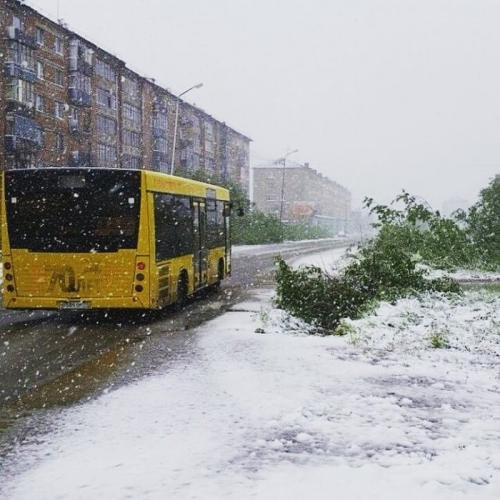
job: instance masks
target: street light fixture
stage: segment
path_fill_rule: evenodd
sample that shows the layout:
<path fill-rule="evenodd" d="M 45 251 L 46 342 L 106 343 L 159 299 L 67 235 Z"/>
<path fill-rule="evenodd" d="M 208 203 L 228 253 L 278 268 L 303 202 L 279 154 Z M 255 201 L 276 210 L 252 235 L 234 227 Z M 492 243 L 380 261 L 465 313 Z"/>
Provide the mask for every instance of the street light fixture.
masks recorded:
<path fill-rule="evenodd" d="M 283 158 L 278 160 L 283 162 L 282 178 L 281 189 L 280 214 L 279 220 L 280 224 L 281 240 L 282 242 L 284 239 L 284 229 L 283 222 L 284 208 L 285 186 L 285 181 L 286 161 L 287 157 L 299 151 L 297 149 L 287 153 Z"/>
<path fill-rule="evenodd" d="M 177 133 L 178 123 L 179 108 L 180 98 L 185 94 L 194 89 L 197 89 L 203 86 L 202 82 L 191 87 L 179 94 L 177 96 L 176 108 L 174 126 L 174 133 L 172 149 L 172 155 L 171 162 L 170 175 L 173 175 L 175 158 L 176 144 Z"/>

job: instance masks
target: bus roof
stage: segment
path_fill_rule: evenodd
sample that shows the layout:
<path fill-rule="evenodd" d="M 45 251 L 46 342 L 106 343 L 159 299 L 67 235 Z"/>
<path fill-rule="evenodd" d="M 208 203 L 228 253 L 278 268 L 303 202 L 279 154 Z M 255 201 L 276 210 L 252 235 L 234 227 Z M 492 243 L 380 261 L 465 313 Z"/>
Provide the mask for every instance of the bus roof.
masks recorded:
<path fill-rule="evenodd" d="M 76 173 L 80 171 L 91 172 L 101 171 L 110 172 L 114 171 L 119 172 L 135 172 L 141 174 L 146 190 L 164 192 L 170 192 L 178 194 L 203 198 L 209 196 L 220 200 L 229 201 L 230 197 L 229 192 L 226 188 L 212 184 L 173 175 L 147 170 L 94 167 L 61 167 L 45 167 L 42 169 L 19 169 L 7 171 L 3 173 L 16 172 L 16 176 L 21 173 L 34 174 L 44 171 L 51 171 L 58 170 L 72 172 Z"/>
<path fill-rule="evenodd" d="M 211 191 L 214 198 L 221 200 L 229 201 L 229 191 L 223 187 L 207 183 L 186 178 L 151 171 L 143 170 L 143 173 L 147 190 L 155 191 L 168 192 L 200 197 L 207 197 L 207 191 Z"/>

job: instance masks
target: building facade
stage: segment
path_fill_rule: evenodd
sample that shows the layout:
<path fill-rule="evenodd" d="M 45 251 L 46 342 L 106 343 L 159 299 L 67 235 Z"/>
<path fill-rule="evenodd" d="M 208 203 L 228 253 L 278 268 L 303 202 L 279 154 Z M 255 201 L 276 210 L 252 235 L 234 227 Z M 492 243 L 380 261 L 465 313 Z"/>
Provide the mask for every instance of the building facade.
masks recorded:
<path fill-rule="evenodd" d="M 124 62 L 73 32 L 62 24 L 54 22 L 18 0 L 0 0 L 0 136 L 0 170 L 57 166 L 149 169 L 169 173 L 174 166 L 174 174 L 180 175 L 201 169 L 217 177 L 234 180 L 248 191 L 250 139 L 198 108 L 179 99 L 178 116 L 176 110 L 178 98 L 166 89 L 129 69 Z M 172 164 L 176 115 L 178 119 L 175 158 Z"/>
<path fill-rule="evenodd" d="M 351 216 L 351 192 L 336 182 L 329 179 L 310 167 L 307 163 L 303 165 L 287 160 L 285 164 L 283 160 L 275 165 L 253 167 L 253 201 L 259 211 L 277 216 L 283 223 L 292 222 L 296 223 L 301 222 L 312 225 L 320 225 L 330 228 L 333 233 L 347 232 Z"/>

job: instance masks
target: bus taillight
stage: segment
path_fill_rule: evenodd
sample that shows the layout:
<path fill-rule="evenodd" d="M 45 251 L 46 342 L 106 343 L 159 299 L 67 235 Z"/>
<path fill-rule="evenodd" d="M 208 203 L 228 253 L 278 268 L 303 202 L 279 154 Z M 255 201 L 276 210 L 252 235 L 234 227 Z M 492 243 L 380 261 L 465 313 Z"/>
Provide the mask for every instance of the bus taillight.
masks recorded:
<path fill-rule="evenodd" d="M 10 262 L 5 262 L 4 265 L 4 269 L 9 270 L 13 267 L 12 266 Z"/>
<path fill-rule="evenodd" d="M 140 270 L 144 270 L 146 268 L 146 264 L 143 262 L 138 262 L 137 264 L 137 268 Z"/>

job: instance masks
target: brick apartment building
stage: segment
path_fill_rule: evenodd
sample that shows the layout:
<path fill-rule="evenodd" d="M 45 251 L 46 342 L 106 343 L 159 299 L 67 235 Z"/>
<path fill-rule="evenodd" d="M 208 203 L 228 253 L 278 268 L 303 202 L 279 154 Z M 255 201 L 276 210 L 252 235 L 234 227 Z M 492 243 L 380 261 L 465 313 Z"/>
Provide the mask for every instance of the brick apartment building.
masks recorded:
<path fill-rule="evenodd" d="M 351 214 L 351 193 L 344 187 L 322 175 L 310 167 L 307 163 L 303 165 L 287 160 L 285 164 L 281 163 L 253 168 L 253 201 L 257 209 L 267 214 L 274 214 L 284 222 L 302 222 L 313 225 L 320 225 L 328 227 L 335 233 L 349 229 Z"/>
<path fill-rule="evenodd" d="M 151 80 L 131 71 L 124 62 L 58 23 L 54 22 L 18 0 L 0 0 L 0 170 L 19 168 L 40 168 L 52 166 L 72 166 L 147 169 L 169 173 L 171 168 L 177 97 Z M 247 191 L 249 186 L 249 138 L 180 99 L 176 145 L 175 174 L 201 170 L 237 182 Z"/>

